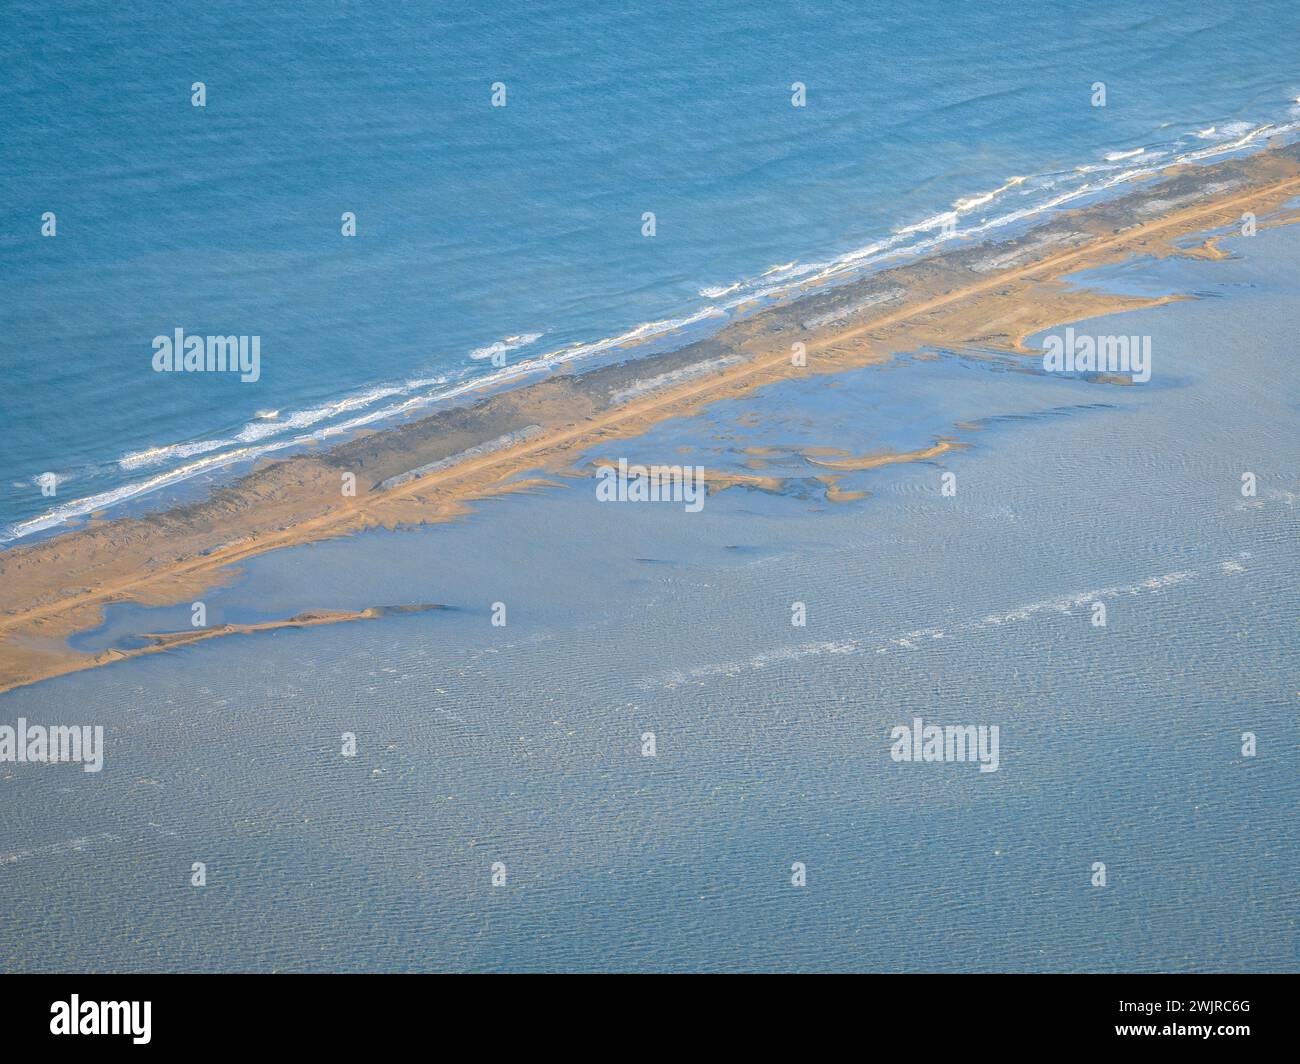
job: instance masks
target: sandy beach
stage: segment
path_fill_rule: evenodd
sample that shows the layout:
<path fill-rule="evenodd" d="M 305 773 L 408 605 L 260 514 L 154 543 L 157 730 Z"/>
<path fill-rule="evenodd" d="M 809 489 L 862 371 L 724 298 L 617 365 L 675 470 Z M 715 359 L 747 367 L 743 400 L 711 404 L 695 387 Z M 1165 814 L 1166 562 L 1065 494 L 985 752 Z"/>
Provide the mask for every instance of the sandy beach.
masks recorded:
<path fill-rule="evenodd" d="M 1256 214 L 1262 226 L 1295 220 L 1283 207 L 1300 192 L 1300 147 L 1276 148 L 1209 166 L 1170 170 L 1119 199 L 1064 212 L 1013 240 L 991 245 L 956 242 L 928 256 L 836 287 L 809 288 L 742 316 L 712 337 L 674 351 L 578 373 L 557 373 L 332 448 L 266 464 L 199 501 L 147 516 L 105 520 L 0 554 L 0 691 L 121 659 L 124 654 L 75 652 L 65 640 L 101 623 L 105 606 L 122 602 L 161 605 L 185 601 L 237 577 L 239 563 L 272 550 L 349 534 L 359 530 L 452 520 L 487 495 L 547 488 L 558 477 L 588 476 L 583 452 L 642 434 L 651 426 L 780 381 L 885 363 L 901 352 L 940 348 L 1038 355 L 1024 343 L 1035 332 L 1089 318 L 1177 301 L 1182 295 L 1138 296 L 1095 291 L 1067 282 L 1068 275 L 1142 256 L 1220 258 L 1213 231 L 1237 226 L 1244 212 Z M 931 446 L 900 454 L 809 456 L 809 467 L 826 474 L 909 461 L 935 461 L 961 441 L 936 438 Z M 711 478 L 711 492 L 738 485 L 778 491 L 779 481 L 730 475 Z M 267 628 L 363 619 L 363 614 L 333 614 L 323 601 L 315 618 L 292 617 Z M 147 652 L 252 628 L 228 625 L 229 631 L 182 633 L 155 643 Z M 806 365 L 796 365 L 790 354 L 797 343 L 806 347 Z M 342 491 L 355 478 L 355 496 Z"/>

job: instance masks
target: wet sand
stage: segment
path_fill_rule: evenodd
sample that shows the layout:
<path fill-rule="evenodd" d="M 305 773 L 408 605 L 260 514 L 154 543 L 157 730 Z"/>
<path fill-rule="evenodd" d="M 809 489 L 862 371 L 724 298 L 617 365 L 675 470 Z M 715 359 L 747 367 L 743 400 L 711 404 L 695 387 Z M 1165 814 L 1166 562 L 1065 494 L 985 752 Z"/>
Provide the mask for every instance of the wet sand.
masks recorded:
<path fill-rule="evenodd" d="M 254 635 L 287 629 L 297 629 L 376 619 L 410 613 L 418 613 L 447 608 L 438 604 L 413 604 L 396 606 L 370 607 L 359 610 L 311 610 L 280 620 L 244 624 L 232 623 L 165 633 L 143 633 L 134 639 L 142 645 L 108 649 L 91 654 L 68 654 L 57 664 L 51 664 L 49 673 L 43 679 L 191 645 L 208 640 L 235 635 Z"/>
<path fill-rule="evenodd" d="M 1091 291 L 1064 280 L 1069 274 L 1142 256 L 1223 257 L 1212 239 L 1188 243 L 1196 234 L 1239 225 L 1243 211 L 1277 222 L 1294 220 L 1275 213 L 1300 192 L 1300 147 L 1292 145 L 1205 167 L 1172 170 L 1119 199 L 1063 213 L 1015 239 L 992 245 L 957 242 L 934 254 L 836 287 L 809 288 L 739 318 L 710 338 L 664 354 L 578 373 L 564 372 L 314 453 L 269 463 L 199 501 L 147 516 L 103 521 L 0 554 L 0 691 L 120 659 L 124 652 L 83 653 L 67 647 L 67 636 L 96 627 L 111 602 L 173 605 L 235 578 L 239 562 L 277 548 L 344 535 L 366 528 L 445 521 L 462 514 L 476 498 L 552 485 L 546 474 L 581 476 L 585 450 L 642 434 L 652 425 L 782 380 L 888 362 L 896 353 L 928 348 L 971 349 L 1038 356 L 1023 343 L 1033 333 L 1104 314 L 1174 302 L 1184 296 L 1139 297 Z M 933 447 L 902 455 L 843 456 L 837 451 L 816 462 L 830 471 L 867 469 L 892 462 L 933 460 L 958 442 L 940 439 Z M 710 491 L 745 484 L 744 477 L 713 476 Z M 156 652 L 195 641 L 191 632 L 191 638 L 152 645 L 141 652 Z M 316 610 L 324 624 L 361 617 Z M 793 365 L 792 344 L 806 345 L 807 365 Z M 356 495 L 344 494 L 353 477 Z"/>

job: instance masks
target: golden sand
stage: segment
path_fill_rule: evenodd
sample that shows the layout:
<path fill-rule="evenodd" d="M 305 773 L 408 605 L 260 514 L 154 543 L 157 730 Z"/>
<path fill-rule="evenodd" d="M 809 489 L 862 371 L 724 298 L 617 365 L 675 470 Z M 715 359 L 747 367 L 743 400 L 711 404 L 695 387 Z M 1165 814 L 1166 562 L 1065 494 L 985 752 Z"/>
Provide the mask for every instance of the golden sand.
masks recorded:
<path fill-rule="evenodd" d="M 860 471 L 905 462 L 928 461 L 939 457 L 963 446 L 957 441 L 944 439 L 937 442 L 934 446 L 909 452 L 887 452 L 865 456 L 823 457 L 805 455 L 805 460 L 812 464 L 840 471 Z"/>

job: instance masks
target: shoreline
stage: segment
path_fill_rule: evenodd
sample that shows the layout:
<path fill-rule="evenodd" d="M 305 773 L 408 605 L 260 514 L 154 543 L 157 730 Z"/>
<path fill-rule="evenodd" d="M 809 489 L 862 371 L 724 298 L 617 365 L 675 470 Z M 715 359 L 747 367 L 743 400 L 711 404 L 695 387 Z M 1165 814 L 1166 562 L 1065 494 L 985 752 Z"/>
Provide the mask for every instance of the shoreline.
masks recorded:
<path fill-rule="evenodd" d="M 299 629 L 377 619 L 392 616 L 446 609 L 442 604 L 420 604 L 372 607 L 356 610 L 314 609 L 298 613 L 288 618 L 254 623 L 229 623 L 196 629 L 156 633 L 142 633 L 132 638 L 143 641 L 145 645 L 132 647 L 112 647 L 67 658 L 60 667 L 52 665 L 50 674 L 40 678 L 45 679 L 149 655 L 214 639 L 235 635 L 253 635 L 288 629 Z"/>
<path fill-rule="evenodd" d="M 83 527 L 0 553 L 0 692 L 129 656 L 79 653 L 62 642 L 70 635 L 99 625 L 106 605 L 126 600 L 152 606 L 175 603 L 233 579 L 238 562 L 283 547 L 346 535 L 363 529 L 453 520 L 478 498 L 552 484 L 545 474 L 573 475 L 582 451 L 778 381 L 886 363 L 898 353 L 925 348 L 975 348 L 1036 356 L 1023 342 L 1035 332 L 1115 312 L 1164 305 L 1190 296 L 1139 297 L 1088 290 L 1063 280 L 1069 274 L 1142 255 L 1223 258 L 1213 236 L 1190 248 L 1179 242 L 1237 222 L 1246 209 L 1263 219 L 1300 193 L 1300 144 L 1202 166 L 1176 167 L 1120 198 L 1063 212 L 1008 242 L 959 244 L 848 283 L 811 288 L 737 319 L 712 336 L 673 351 L 581 372 L 561 372 L 389 429 L 356 438 L 324 451 L 268 462 L 202 500 L 144 516 L 92 521 Z M 824 472 L 906 461 L 928 461 L 944 453 L 932 447 L 908 454 L 808 462 Z M 214 631 L 140 650 L 155 652 L 227 632 Z M 792 366 L 791 345 L 806 345 L 807 367 Z M 355 476 L 356 496 L 343 496 L 339 485 L 347 473 Z M 722 474 L 710 491 L 731 486 Z"/>
<path fill-rule="evenodd" d="M 1255 123 L 1237 122 L 1220 133 L 1214 126 L 1152 143 L 1101 164 L 1089 164 L 1011 177 L 989 192 L 956 197 L 949 210 L 922 218 L 893 219 L 861 239 L 808 251 L 814 261 L 796 259 L 761 270 L 756 265 L 732 284 L 704 285 L 693 299 L 664 308 L 661 315 L 630 326 L 626 317 L 542 346 L 546 353 L 528 355 L 485 374 L 451 366 L 413 377 L 400 371 L 362 382 L 343 382 L 335 392 L 308 399 L 300 409 L 290 401 L 283 422 L 280 409 L 242 410 L 242 429 L 212 427 L 196 436 L 181 429 L 169 443 L 152 434 L 135 440 L 113 460 L 68 463 L 56 479 L 80 480 L 89 472 L 92 481 L 65 501 L 42 510 L 22 498 L 0 532 L 0 547 L 31 543 L 82 527 L 93 514 L 141 515 L 193 500 L 269 461 L 318 451 L 368 432 L 383 431 L 451 404 L 472 403 L 482 395 L 523 384 L 558 371 L 584 371 L 649 350 L 660 353 L 685 346 L 689 338 L 710 335 L 741 315 L 799 296 L 814 287 L 840 285 L 951 246 L 950 239 L 995 243 L 1010 240 L 1068 208 L 1109 201 L 1174 166 L 1202 164 L 1259 150 L 1267 141 L 1275 147 L 1300 128 L 1293 115 Z M 967 216 L 1027 183 L 1046 197 L 1005 203 L 1005 212 Z M 497 342 L 510 351 L 532 346 L 546 332 L 507 337 Z M 479 335 L 468 355 L 471 363 L 496 349 Z M 949 222 L 972 223 L 945 236 L 939 231 Z M 12 482 L 10 488 L 22 491 L 34 477 Z M 108 471 L 109 486 L 99 486 L 100 472 Z M 820 318 L 803 323 L 813 329 Z"/>

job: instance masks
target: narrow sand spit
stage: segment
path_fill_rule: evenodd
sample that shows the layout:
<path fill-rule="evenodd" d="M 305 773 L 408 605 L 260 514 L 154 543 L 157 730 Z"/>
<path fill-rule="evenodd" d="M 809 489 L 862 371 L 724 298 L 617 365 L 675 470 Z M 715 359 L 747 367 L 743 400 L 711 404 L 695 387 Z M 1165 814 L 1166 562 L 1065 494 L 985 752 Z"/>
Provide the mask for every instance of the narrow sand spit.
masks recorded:
<path fill-rule="evenodd" d="M 66 655 L 60 667 L 54 668 L 44 678 L 82 670 L 214 639 L 235 635 L 254 635 L 287 629 L 297 629 L 376 619 L 389 616 L 446 609 L 440 604 L 414 604 L 408 605 L 366 608 L 359 610 L 311 610 L 280 620 L 247 624 L 231 623 L 165 633 L 144 633 L 136 638 L 140 645 L 106 649 L 98 652 Z"/>
<path fill-rule="evenodd" d="M 836 287 L 813 287 L 739 318 L 710 338 L 664 354 L 580 373 L 558 374 L 329 449 L 266 464 L 198 502 L 147 516 L 99 521 L 47 540 L 0 553 L 0 691 L 122 658 L 121 652 L 94 654 L 72 651 L 65 638 L 100 624 L 106 604 L 128 601 L 154 606 L 180 602 L 233 578 L 236 563 L 274 549 L 368 529 L 453 519 L 476 498 L 548 484 L 539 474 L 571 472 L 585 450 L 612 440 L 639 436 L 656 423 L 782 380 L 888 362 L 895 353 L 927 348 L 999 350 L 1028 355 L 1023 339 L 1036 332 L 1104 314 L 1159 305 L 1185 297 L 1138 298 L 1088 290 L 1064 281 L 1072 273 L 1141 256 L 1224 257 L 1213 240 L 1187 241 L 1210 230 L 1238 226 L 1244 211 L 1280 224 L 1295 218 L 1277 213 L 1300 192 L 1300 146 L 1292 145 L 1200 168 L 1180 167 L 1117 200 L 1062 213 L 1018 238 L 995 245 L 963 244 Z M 946 440 L 911 454 L 816 462 L 832 470 L 932 459 L 958 444 Z M 365 618 L 322 612 L 330 620 L 272 622 L 272 627 Z M 793 365 L 794 344 L 806 345 L 806 366 Z M 355 497 L 340 490 L 347 475 L 356 477 Z M 151 646 L 148 653 L 195 641 L 191 638 Z M 713 491 L 741 481 L 716 476 Z"/>

